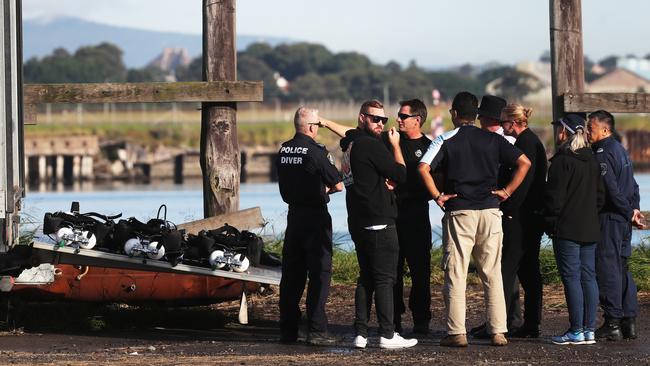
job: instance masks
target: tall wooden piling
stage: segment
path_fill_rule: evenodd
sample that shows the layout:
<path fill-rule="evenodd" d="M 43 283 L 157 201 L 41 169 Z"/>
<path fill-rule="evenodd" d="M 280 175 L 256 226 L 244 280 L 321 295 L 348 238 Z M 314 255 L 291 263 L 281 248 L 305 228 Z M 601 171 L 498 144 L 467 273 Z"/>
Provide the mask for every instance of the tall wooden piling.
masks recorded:
<path fill-rule="evenodd" d="M 563 98 L 564 93 L 584 93 L 584 64 L 582 34 L 581 0 L 549 0 L 550 8 L 550 28 L 552 91 L 553 107 L 553 119 L 557 120 L 565 114 Z"/>
<path fill-rule="evenodd" d="M 203 175 L 204 207 L 204 216 L 207 217 L 239 210 L 239 202 L 240 154 L 237 137 L 236 118 L 236 112 L 237 106 L 235 102 L 210 102 L 202 103 L 201 144 L 200 162 Z M 203 81 L 236 81 L 236 35 L 235 22 L 236 13 L 235 0 L 223 0 L 219 1 L 203 0 Z"/>

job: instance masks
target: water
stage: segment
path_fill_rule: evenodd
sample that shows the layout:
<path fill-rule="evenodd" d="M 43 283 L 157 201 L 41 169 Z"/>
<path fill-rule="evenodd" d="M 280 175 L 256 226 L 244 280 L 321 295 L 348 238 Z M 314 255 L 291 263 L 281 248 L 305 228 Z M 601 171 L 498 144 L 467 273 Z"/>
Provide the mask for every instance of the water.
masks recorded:
<path fill-rule="evenodd" d="M 92 211 L 108 214 L 122 213 L 124 217 L 135 217 L 142 221 L 155 217 L 161 204 L 167 204 L 167 219 L 178 224 L 203 218 L 202 186 L 200 182 L 191 182 L 181 185 L 166 183 L 152 185 L 136 184 L 84 185 L 70 190 L 46 191 L 28 191 L 23 206 L 23 211 L 27 220 L 41 225 L 44 212 L 69 211 L 71 201 L 79 201 L 82 213 Z M 260 206 L 264 219 L 269 223 L 259 233 L 266 236 L 281 237 L 286 227 L 287 206 L 281 199 L 277 184 L 273 183 L 242 184 L 240 190 L 240 209 Z M 332 194 L 329 210 L 333 223 L 334 241 L 346 249 L 351 249 L 352 245 L 347 229 L 347 211 L 345 205 L 345 192 Z M 636 178 L 640 188 L 641 210 L 650 210 L 650 174 L 638 174 Z M 442 213 L 434 203 L 429 205 L 434 240 L 438 242 Z M 633 234 L 633 241 L 636 245 L 645 237 L 650 236 L 650 230 L 641 231 L 635 230 Z M 34 227 L 27 223 L 24 227 Z"/>

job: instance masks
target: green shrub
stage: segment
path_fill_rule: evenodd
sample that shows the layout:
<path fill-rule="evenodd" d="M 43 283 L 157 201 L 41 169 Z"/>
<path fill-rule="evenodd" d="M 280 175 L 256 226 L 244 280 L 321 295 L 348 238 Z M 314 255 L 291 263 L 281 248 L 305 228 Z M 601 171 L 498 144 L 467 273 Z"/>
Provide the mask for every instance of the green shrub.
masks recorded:
<path fill-rule="evenodd" d="M 358 276 L 359 268 L 355 252 L 342 249 L 340 244 L 334 244 L 332 282 L 340 284 L 355 284 Z M 639 291 L 650 291 L 650 238 L 646 238 L 640 245 L 634 248 L 632 256 L 629 261 L 630 270 L 636 282 Z M 560 285 L 561 281 L 558 271 L 552 247 L 549 242 L 542 243 L 540 251 L 540 270 L 544 285 Z M 431 284 L 437 286 L 443 285 L 444 275 L 441 266 L 443 251 L 441 245 L 434 243 L 431 253 Z M 267 249 L 277 254 L 281 254 L 282 242 L 280 238 L 266 244 Z M 468 278 L 469 283 L 479 283 L 479 279 L 471 263 Z M 411 281 L 407 266 L 404 278 L 405 284 L 409 285 Z"/>

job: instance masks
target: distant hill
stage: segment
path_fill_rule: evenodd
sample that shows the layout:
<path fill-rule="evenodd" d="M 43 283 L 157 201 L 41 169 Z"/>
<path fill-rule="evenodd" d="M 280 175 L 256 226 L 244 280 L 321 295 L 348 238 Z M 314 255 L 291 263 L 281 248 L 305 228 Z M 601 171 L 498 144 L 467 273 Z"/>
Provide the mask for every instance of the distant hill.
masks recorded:
<path fill-rule="evenodd" d="M 62 47 L 71 52 L 84 45 L 95 45 L 105 41 L 111 42 L 121 48 L 124 52 L 123 59 L 128 68 L 141 68 L 158 56 L 164 48 L 169 47 L 176 48 L 181 47 L 186 48 L 192 58 L 201 54 L 202 40 L 200 35 L 152 31 L 121 27 L 86 21 L 78 18 L 61 16 L 50 19 L 37 19 L 23 20 L 23 52 L 25 61 L 34 56 L 41 57 L 50 53 L 53 49 Z M 256 42 L 266 42 L 272 45 L 295 42 L 287 38 L 281 38 L 245 35 L 237 35 L 237 46 L 239 50 L 244 50 L 250 44 Z"/>

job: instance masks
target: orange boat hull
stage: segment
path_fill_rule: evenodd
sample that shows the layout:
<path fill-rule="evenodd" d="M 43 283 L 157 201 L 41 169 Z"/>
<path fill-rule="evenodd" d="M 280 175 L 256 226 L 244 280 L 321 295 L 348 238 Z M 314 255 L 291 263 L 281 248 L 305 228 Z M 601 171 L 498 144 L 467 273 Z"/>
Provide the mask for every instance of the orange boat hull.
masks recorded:
<path fill-rule="evenodd" d="M 15 284 L 10 293 L 27 300 L 62 300 L 96 302 L 115 302 L 130 303 L 167 302 L 179 305 L 191 305 L 215 303 L 239 299 L 245 286 L 247 291 L 256 291 L 261 287 L 259 283 L 231 279 L 220 277 L 140 271 L 95 267 L 81 267 L 69 265 L 57 265 L 57 274 L 54 282 L 42 285 Z"/>

